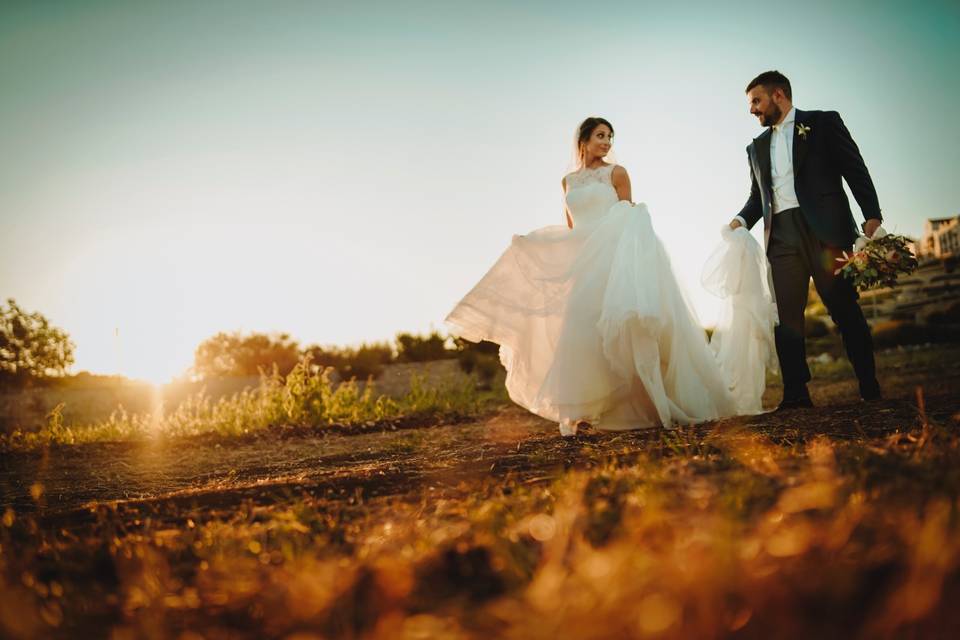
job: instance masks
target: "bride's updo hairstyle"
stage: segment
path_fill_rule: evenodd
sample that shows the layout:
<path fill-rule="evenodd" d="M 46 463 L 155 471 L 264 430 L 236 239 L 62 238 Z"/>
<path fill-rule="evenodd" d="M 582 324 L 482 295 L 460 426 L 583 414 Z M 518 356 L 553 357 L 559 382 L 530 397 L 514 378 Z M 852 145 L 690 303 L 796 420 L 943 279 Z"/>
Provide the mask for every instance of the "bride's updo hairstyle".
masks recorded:
<path fill-rule="evenodd" d="M 574 153 L 574 170 L 582 167 L 584 158 L 584 148 L 596 128 L 601 125 L 605 125 L 610 129 L 611 137 L 614 135 L 614 129 L 610 122 L 604 118 L 600 117 L 588 117 L 579 125 L 573 151 Z"/>

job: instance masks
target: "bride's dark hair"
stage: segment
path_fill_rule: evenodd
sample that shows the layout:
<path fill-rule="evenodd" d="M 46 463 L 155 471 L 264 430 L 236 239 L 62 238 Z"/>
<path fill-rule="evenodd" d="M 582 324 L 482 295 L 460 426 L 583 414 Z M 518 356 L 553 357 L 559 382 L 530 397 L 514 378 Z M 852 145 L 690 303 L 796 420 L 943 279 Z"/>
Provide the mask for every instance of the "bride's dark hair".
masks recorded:
<path fill-rule="evenodd" d="M 588 117 L 578 127 L 575 137 L 568 171 L 576 171 L 582 167 L 583 159 L 583 146 L 590 138 L 597 127 L 601 125 L 606 125 L 610 130 L 611 136 L 613 136 L 614 130 L 610 122 L 604 118 L 598 117 Z"/>
<path fill-rule="evenodd" d="M 578 146 L 587 142 L 594 131 L 599 125 L 605 125 L 610 129 L 611 137 L 614 133 L 613 127 L 609 121 L 601 117 L 588 117 L 579 125 L 578 140 Z"/>

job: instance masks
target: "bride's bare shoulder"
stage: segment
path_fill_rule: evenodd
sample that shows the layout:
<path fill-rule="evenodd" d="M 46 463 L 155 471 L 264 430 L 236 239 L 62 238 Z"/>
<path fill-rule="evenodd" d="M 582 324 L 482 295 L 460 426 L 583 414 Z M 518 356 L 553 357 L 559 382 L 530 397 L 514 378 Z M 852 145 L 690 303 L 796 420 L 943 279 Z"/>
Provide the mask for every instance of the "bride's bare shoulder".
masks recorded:
<path fill-rule="evenodd" d="M 623 165 L 615 164 L 610 175 L 614 178 L 621 177 L 628 177 L 628 173 L 625 167 L 621 166 Z"/>

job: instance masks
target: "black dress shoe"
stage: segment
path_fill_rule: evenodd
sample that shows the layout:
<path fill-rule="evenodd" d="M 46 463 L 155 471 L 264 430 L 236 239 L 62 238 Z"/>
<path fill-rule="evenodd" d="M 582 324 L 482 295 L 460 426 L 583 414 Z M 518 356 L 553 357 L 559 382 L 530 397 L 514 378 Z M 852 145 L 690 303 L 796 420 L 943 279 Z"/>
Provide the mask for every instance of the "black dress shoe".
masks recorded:
<path fill-rule="evenodd" d="M 862 383 L 859 385 L 859 389 L 862 400 L 866 402 L 874 402 L 882 399 L 881 389 L 877 381 L 875 380 L 866 383 Z"/>
<path fill-rule="evenodd" d="M 803 408 L 813 408 L 813 404 L 810 398 L 806 397 L 792 398 L 788 399 L 786 398 L 782 400 L 775 411 L 778 412 Z"/>

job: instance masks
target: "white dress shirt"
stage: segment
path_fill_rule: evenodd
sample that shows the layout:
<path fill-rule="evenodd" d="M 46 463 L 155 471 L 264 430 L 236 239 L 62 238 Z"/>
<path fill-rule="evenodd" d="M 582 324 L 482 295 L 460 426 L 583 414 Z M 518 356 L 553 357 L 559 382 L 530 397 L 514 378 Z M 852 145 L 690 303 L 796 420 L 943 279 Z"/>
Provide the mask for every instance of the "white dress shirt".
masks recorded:
<path fill-rule="evenodd" d="M 772 127 L 770 154 L 771 154 L 771 173 L 773 192 L 773 214 L 778 213 L 783 210 L 800 207 L 795 191 L 793 163 L 793 133 L 796 109 L 792 106 L 785 119 L 779 124 Z"/>
<path fill-rule="evenodd" d="M 792 107 L 781 123 L 772 127 L 770 148 L 771 176 L 773 192 L 772 210 L 774 215 L 784 210 L 799 207 L 799 203 L 795 192 L 794 173 L 792 160 L 795 116 L 796 107 Z M 745 227 L 747 222 L 739 215 L 734 218 L 739 221 Z"/>

